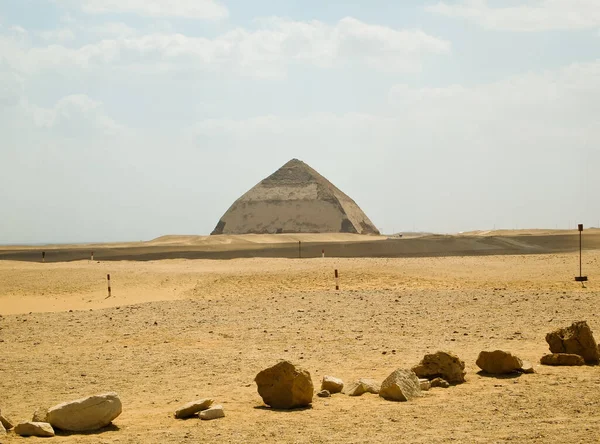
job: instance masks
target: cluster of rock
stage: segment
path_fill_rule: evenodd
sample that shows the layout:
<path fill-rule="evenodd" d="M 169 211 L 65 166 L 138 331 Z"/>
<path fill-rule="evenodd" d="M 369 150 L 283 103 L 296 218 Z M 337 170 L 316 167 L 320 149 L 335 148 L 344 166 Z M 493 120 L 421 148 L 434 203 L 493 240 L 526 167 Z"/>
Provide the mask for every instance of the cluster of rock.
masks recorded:
<path fill-rule="evenodd" d="M 211 420 L 221 418 L 225 416 L 224 410 L 222 405 L 213 405 L 213 399 L 207 398 L 189 402 L 175 411 L 175 418 L 180 419 L 186 419 L 194 417 L 198 417 L 202 420 Z"/>
<path fill-rule="evenodd" d="M 86 432 L 100 429 L 107 426 L 122 413 L 122 404 L 116 392 L 109 392 L 59 404 L 49 409 L 38 409 L 34 414 L 31 421 L 23 421 L 13 427 L 14 423 L 0 413 L 0 422 L 2 426 L 0 432 L 13 429 L 15 433 L 22 436 L 51 437 L 55 435 L 55 429 L 71 432 Z"/>
<path fill-rule="evenodd" d="M 570 327 L 561 328 L 547 334 L 545 338 L 549 346 L 551 354 L 544 355 L 540 360 L 541 364 L 547 365 L 564 366 L 575 366 L 587 364 L 592 365 L 597 365 L 600 361 L 600 352 L 591 330 L 586 321 L 574 322 Z"/>

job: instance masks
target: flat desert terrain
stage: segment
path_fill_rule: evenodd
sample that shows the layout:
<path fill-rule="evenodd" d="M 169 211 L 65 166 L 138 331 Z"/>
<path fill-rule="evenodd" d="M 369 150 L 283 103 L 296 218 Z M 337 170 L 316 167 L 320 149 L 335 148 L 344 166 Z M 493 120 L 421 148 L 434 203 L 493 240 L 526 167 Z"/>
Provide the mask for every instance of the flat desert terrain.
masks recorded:
<path fill-rule="evenodd" d="M 14 421 L 29 420 L 36 409 L 98 393 L 117 391 L 123 403 L 123 412 L 108 429 L 85 435 L 58 435 L 49 442 L 88 443 L 282 442 L 287 443 L 364 442 L 597 442 L 600 436 L 600 367 L 549 367 L 539 365 L 539 358 L 548 351 L 546 332 L 585 319 L 600 340 L 600 249 L 585 250 L 582 267 L 590 279 L 585 288 L 574 281 L 580 258 L 571 248 L 556 247 L 562 251 L 531 254 L 456 253 L 431 257 L 312 257 L 308 258 L 262 257 L 219 260 L 212 259 L 110 260 L 80 260 L 37 262 L 28 259 L 0 261 L 0 409 Z M 363 377 L 382 380 L 397 368 L 408 368 L 418 363 L 424 354 L 439 350 L 453 351 L 466 362 L 467 382 L 447 389 L 434 388 L 415 401 L 400 403 L 386 401 L 375 395 L 316 397 L 310 409 L 276 412 L 264 406 L 253 381 L 256 373 L 284 358 L 309 370 L 317 390 L 324 375 L 334 375 L 348 383 Z M 475 361 L 480 350 L 508 350 L 533 363 L 536 373 L 500 378 L 479 375 Z M 172 413 L 183 403 L 208 396 L 225 407 L 226 417 L 215 421 L 175 420 Z M 18 443 L 24 439 L 11 434 L 0 439 L 4 443 Z M 106 274 L 111 273 L 112 296 L 107 299 Z M 335 291 L 334 269 L 339 269 L 341 291 Z M 121 246 L 124 257 L 132 247 Z"/>

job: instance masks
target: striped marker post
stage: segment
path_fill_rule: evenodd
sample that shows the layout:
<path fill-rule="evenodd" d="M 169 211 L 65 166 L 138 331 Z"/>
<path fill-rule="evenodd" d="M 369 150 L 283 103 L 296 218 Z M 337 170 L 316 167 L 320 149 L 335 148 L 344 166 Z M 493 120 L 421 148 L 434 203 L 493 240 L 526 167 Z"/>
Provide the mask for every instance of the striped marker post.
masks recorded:
<path fill-rule="evenodd" d="M 299 254 L 299 258 L 302 258 L 301 249 L 301 241 L 298 241 Z"/>
<path fill-rule="evenodd" d="M 325 256 L 325 253 L 323 248 L 322 253 L 322 258 L 326 257 Z"/>
<path fill-rule="evenodd" d="M 336 291 L 339 291 L 339 280 L 338 271 L 339 270 L 335 269 L 335 277 Z"/>
<path fill-rule="evenodd" d="M 94 259 L 94 251 L 91 251 L 91 259 L 89 260 L 93 261 Z"/>
<path fill-rule="evenodd" d="M 45 254 L 46 254 L 44 250 L 42 253 L 42 262 L 46 263 L 45 262 Z"/>
<path fill-rule="evenodd" d="M 107 274 L 108 290 L 108 294 L 107 298 L 111 297 L 111 287 L 110 278 L 110 274 Z"/>

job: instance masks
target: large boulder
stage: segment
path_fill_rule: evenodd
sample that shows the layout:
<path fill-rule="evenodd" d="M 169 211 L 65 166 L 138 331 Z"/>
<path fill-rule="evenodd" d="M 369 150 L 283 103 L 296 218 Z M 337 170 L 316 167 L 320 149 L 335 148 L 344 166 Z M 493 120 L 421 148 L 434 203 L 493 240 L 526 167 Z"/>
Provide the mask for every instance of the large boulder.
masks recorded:
<path fill-rule="evenodd" d="M 64 430 L 78 432 L 96 430 L 104 427 L 121 414 L 122 410 L 122 405 L 117 393 L 111 392 L 59 404 L 53 407 L 48 410 L 47 420 L 53 427 Z"/>
<path fill-rule="evenodd" d="M 326 390 L 330 392 L 330 394 L 340 393 L 343 389 L 344 383 L 341 379 L 330 376 L 324 376 L 322 382 L 321 386 L 321 390 Z"/>
<path fill-rule="evenodd" d="M 51 424 L 43 422 L 24 422 L 17 425 L 14 430 L 16 434 L 25 437 L 31 436 L 38 437 L 51 437 L 55 436 L 55 434 Z"/>
<path fill-rule="evenodd" d="M 544 355 L 540 360 L 540 363 L 544 365 L 555 366 L 580 366 L 585 364 L 584 360 L 581 356 L 576 354 L 555 353 L 553 354 Z"/>
<path fill-rule="evenodd" d="M 511 353 L 500 350 L 496 350 L 494 351 L 481 351 L 478 357 L 476 363 L 485 373 L 494 374 L 506 374 L 515 372 L 522 368 L 523 363 L 521 359 Z"/>
<path fill-rule="evenodd" d="M 372 379 L 366 378 L 362 378 L 357 381 L 352 383 L 346 387 L 345 393 L 350 396 L 360 396 L 365 393 L 379 394 L 381 386 L 379 382 Z"/>
<path fill-rule="evenodd" d="M 274 408 L 283 409 L 289 409 L 308 406 L 312 403 L 314 388 L 309 372 L 301 368 L 295 366 L 288 361 L 281 361 L 275 365 L 259 372 L 255 378 L 259 394 L 262 398 L 264 403 Z"/>
<path fill-rule="evenodd" d="M 586 321 L 579 322 L 575 322 L 569 327 L 561 328 L 547 334 L 546 339 L 552 353 L 557 353 L 576 354 L 581 356 L 587 364 L 598 364 L 600 361 L 600 353 L 592 332 Z"/>
<path fill-rule="evenodd" d="M 383 397 L 384 399 L 396 401 L 408 401 L 421 396 L 421 391 L 419 378 L 416 375 L 412 370 L 397 369 L 386 378 L 381 385 L 379 396 Z"/>
<path fill-rule="evenodd" d="M 451 352 L 439 351 L 437 353 L 425 355 L 419 364 L 413 367 L 412 370 L 419 378 L 426 378 L 431 380 L 440 377 L 452 384 L 457 384 L 465 382 L 465 363 L 457 356 Z"/>
<path fill-rule="evenodd" d="M 213 400 L 208 398 L 190 402 L 177 409 L 175 413 L 175 418 L 182 419 L 188 418 L 193 416 L 197 413 L 207 409 L 213 404 Z"/>

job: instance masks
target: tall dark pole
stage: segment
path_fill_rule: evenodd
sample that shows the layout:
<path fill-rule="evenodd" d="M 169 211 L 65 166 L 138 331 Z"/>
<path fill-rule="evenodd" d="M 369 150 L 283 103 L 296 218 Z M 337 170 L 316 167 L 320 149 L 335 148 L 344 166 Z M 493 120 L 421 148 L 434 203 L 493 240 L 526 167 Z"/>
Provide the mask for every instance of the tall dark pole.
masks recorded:
<path fill-rule="evenodd" d="M 579 240 L 580 258 L 580 276 L 582 276 L 582 230 L 579 230 Z"/>
<path fill-rule="evenodd" d="M 587 276 L 583 276 L 582 273 L 582 240 L 583 224 L 578 224 L 579 237 L 580 263 L 580 273 L 578 277 L 574 277 L 577 282 L 582 282 L 582 284 L 588 280 Z"/>
<path fill-rule="evenodd" d="M 298 242 L 299 248 L 299 258 L 302 258 L 301 251 L 301 241 Z"/>

